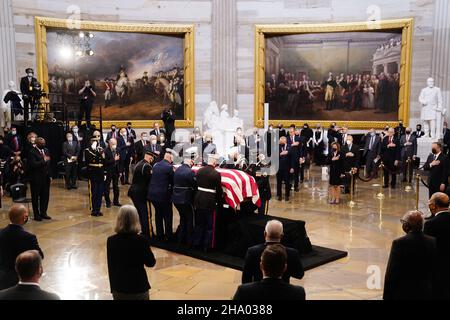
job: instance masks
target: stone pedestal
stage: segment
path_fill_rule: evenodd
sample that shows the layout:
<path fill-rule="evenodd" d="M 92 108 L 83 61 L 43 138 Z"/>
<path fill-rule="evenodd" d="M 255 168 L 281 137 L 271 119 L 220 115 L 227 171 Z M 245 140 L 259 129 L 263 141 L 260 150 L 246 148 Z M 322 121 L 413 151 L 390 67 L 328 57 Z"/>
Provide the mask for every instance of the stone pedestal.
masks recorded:
<path fill-rule="evenodd" d="M 428 157 L 428 156 L 431 152 L 431 144 L 437 140 L 433 140 L 435 139 L 424 137 L 420 137 L 422 138 L 417 139 L 417 156 L 420 157 L 421 163 L 421 164 L 425 163 Z"/>

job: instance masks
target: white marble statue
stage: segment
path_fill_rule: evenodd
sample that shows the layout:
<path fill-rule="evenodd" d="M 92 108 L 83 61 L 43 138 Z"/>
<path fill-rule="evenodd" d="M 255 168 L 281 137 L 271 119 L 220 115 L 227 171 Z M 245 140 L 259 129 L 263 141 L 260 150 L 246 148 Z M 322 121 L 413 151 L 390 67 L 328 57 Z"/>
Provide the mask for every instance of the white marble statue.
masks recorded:
<path fill-rule="evenodd" d="M 8 92 L 13 91 L 17 93 L 20 97 L 20 93 L 16 88 L 16 86 L 14 81 L 9 81 L 8 85 L 8 89 L 4 89 L 3 94 L 1 99 L 0 118 L 0 129 L 2 132 L 4 128 L 10 128 L 11 126 L 11 122 L 12 118 L 11 113 L 11 102 L 5 103 L 4 100 L 5 97 Z"/>
<path fill-rule="evenodd" d="M 434 78 L 428 78 L 427 83 L 427 87 L 422 90 L 419 97 L 419 101 L 422 106 L 421 115 L 421 119 L 424 124 L 424 129 L 426 137 L 430 137 L 433 139 L 438 139 L 442 138 L 442 129 L 443 117 L 446 112 L 442 105 L 442 96 L 440 88 L 434 86 Z"/>
<path fill-rule="evenodd" d="M 219 122 L 219 116 L 220 116 L 218 107 L 216 102 L 215 101 L 211 101 L 204 114 L 203 125 L 203 131 L 206 132 L 210 132 L 218 126 Z"/>

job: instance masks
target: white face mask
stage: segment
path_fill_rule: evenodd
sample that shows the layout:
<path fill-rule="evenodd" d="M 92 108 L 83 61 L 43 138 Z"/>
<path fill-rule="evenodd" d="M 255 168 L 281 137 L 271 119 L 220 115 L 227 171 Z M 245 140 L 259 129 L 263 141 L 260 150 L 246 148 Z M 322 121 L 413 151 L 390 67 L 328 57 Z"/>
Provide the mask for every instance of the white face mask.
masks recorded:
<path fill-rule="evenodd" d="M 33 77 L 33 75 L 35 74 L 31 73 L 26 74 L 29 76 L 27 77 Z"/>
<path fill-rule="evenodd" d="M 142 137 L 143 142 L 144 141 L 148 141 L 148 137 L 147 136 L 143 136 L 145 137 Z"/>
<path fill-rule="evenodd" d="M 346 141 L 347 145 L 351 145 L 352 143 L 352 141 L 348 140 Z"/>
<path fill-rule="evenodd" d="M 34 138 L 30 138 L 30 143 L 33 144 L 35 143 L 36 138 L 32 137 Z"/>
<path fill-rule="evenodd" d="M 157 141 L 155 140 L 151 140 L 151 144 L 156 145 L 157 143 Z"/>
<path fill-rule="evenodd" d="M 76 133 L 78 133 L 78 128 L 73 128 L 73 132 Z"/>
<path fill-rule="evenodd" d="M 68 137 L 67 140 L 68 142 L 72 142 L 73 140 L 73 138 L 72 137 Z"/>
<path fill-rule="evenodd" d="M 93 148 L 91 149 L 96 149 L 97 145 L 97 143 L 98 142 L 94 141 L 91 146 Z"/>
<path fill-rule="evenodd" d="M 116 145 L 112 145 L 111 148 L 114 152 L 115 151 L 117 146 Z"/>
<path fill-rule="evenodd" d="M 160 141 L 161 143 L 164 142 L 165 138 L 164 137 L 160 137 Z"/>

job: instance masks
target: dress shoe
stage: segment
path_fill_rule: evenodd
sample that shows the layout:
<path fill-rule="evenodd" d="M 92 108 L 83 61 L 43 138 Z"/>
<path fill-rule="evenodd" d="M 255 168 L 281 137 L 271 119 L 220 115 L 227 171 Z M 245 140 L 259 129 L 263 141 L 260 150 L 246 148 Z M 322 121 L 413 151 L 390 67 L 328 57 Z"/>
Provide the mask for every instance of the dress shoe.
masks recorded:
<path fill-rule="evenodd" d="M 123 205 L 119 203 L 115 203 L 112 205 L 121 207 Z"/>
<path fill-rule="evenodd" d="M 41 215 L 41 218 L 44 219 L 48 220 L 53 219 L 51 217 L 46 214 L 45 215 Z"/>
<path fill-rule="evenodd" d="M 277 199 L 278 201 L 282 201 L 282 197 L 277 197 Z"/>
<path fill-rule="evenodd" d="M 383 185 L 383 188 L 388 188 L 388 185 Z"/>
<path fill-rule="evenodd" d="M 97 215 L 99 216 L 103 216 L 102 212 L 98 212 Z"/>
<path fill-rule="evenodd" d="M 285 200 L 287 202 L 291 201 L 290 200 L 289 197 L 286 197 Z"/>
<path fill-rule="evenodd" d="M 111 208 L 111 203 L 107 203 L 105 204 L 106 208 Z"/>
<path fill-rule="evenodd" d="M 35 216 L 34 219 L 36 221 L 42 221 L 42 218 L 39 216 Z"/>
<path fill-rule="evenodd" d="M 297 187 L 298 188 L 294 188 L 295 193 L 296 192 L 299 192 L 299 188 Z"/>
<path fill-rule="evenodd" d="M 91 216 L 98 217 L 99 216 L 98 213 L 91 213 Z"/>
<path fill-rule="evenodd" d="M 75 185 L 71 187 L 73 188 L 71 189 L 77 189 L 79 188 Z"/>

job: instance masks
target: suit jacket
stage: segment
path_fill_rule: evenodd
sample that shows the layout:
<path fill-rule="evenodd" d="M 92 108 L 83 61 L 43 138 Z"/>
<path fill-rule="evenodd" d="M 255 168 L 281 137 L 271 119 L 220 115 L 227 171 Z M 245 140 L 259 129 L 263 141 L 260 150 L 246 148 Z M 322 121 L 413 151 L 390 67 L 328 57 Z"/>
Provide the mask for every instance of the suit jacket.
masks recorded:
<path fill-rule="evenodd" d="M 143 160 L 145 154 L 146 148 L 149 144 L 149 143 L 150 142 L 141 140 L 137 142 L 134 145 L 136 157 L 136 162 Z"/>
<path fill-rule="evenodd" d="M 380 151 L 380 155 L 382 159 L 385 164 L 390 163 L 392 163 L 397 160 L 399 161 L 401 160 L 400 155 L 400 142 L 394 136 L 392 142 L 397 146 L 393 147 L 388 147 L 389 143 L 389 137 L 387 136 L 383 138 L 381 145 Z"/>
<path fill-rule="evenodd" d="M 117 141 L 117 150 L 120 156 L 120 162 L 123 163 L 124 163 L 126 157 L 128 152 L 128 148 L 126 144 L 127 141 L 121 136 L 118 136 Z"/>
<path fill-rule="evenodd" d="M 174 174 L 174 185 L 172 197 L 172 202 L 175 204 L 193 204 L 194 191 L 196 186 L 195 174 L 189 166 L 185 164 L 183 164 L 177 168 Z"/>
<path fill-rule="evenodd" d="M 441 152 L 437 158 L 440 162 L 440 164 L 436 166 L 430 166 L 431 162 L 434 160 L 435 156 L 434 154 L 430 154 L 426 162 L 423 167 L 425 171 L 429 171 L 429 176 L 428 181 L 430 189 L 435 190 L 439 190 L 440 185 L 443 184 L 448 185 L 448 161 L 447 157 Z"/>
<path fill-rule="evenodd" d="M 291 168 L 293 168 L 291 158 L 292 158 L 292 154 L 288 145 L 284 145 L 284 146 L 280 144 L 279 147 L 279 168 L 277 174 L 286 175 L 288 175 Z M 282 150 L 288 151 L 288 155 L 281 155 Z"/>
<path fill-rule="evenodd" d="M 21 253 L 28 250 L 37 250 L 43 259 L 44 255 L 39 245 L 36 236 L 24 230 L 22 226 L 14 224 L 10 224 L 0 231 L 0 289 L 4 289 L 13 286 L 19 281 L 15 269 L 15 258 Z"/>
<path fill-rule="evenodd" d="M 413 156 L 417 155 L 417 138 L 411 134 L 410 135 L 408 140 L 407 142 L 407 137 L 406 135 L 402 135 L 400 139 L 401 155 L 401 157 L 402 161 L 406 161 L 409 156 L 412 159 Z M 411 141 L 412 145 L 406 145 L 404 144 Z"/>
<path fill-rule="evenodd" d="M 110 131 L 110 132 L 107 133 L 107 136 L 105 141 L 106 141 L 107 144 L 111 138 L 113 138 L 114 133 L 115 134 L 115 138 L 118 139 L 119 139 L 120 135 L 119 129 L 118 131 L 116 128 L 115 132 Z"/>
<path fill-rule="evenodd" d="M 305 292 L 303 287 L 299 286 L 292 285 L 285 282 L 281 279 L 266 278 L 258 282 L 243 284 L 238 287 L 236 292 L 232 300 L 265 300 L 305 300 Z"/>
<path fill-rule="evenodd" d="M 17 284 L 16 286 L 0 291 L 0 300 L 60 300 L 59 296 L 53 293 L 48 292 L 43 290 L 37 285 L 21 284 Z"/>
<path fill-rule="evenodd" d="M 343 145 L 341 151 L 341 158 L 343 159 L 344 167 L 344 171 L 348 172 L 352 168 L 359 168 L 360 155 L 359 148 L 356 144 L 353 143 L 350 148 L 347 144 Z M 354 156 L 352 157 L 346 157 L 346 154 L 350 152 L 354 154 Z"/>
<path fill-rule="evenodd" d="M 65 141 L 63 144 L 62 148 L 63 158 L 64 156 L 64 161 L 67 163 L 68 158 L 74 156 L 78 157 L 80 152 L 80 146 L 78 142 L 74 141 L 72 141 L 72 145 L 70 145 L 68 141 Z"/>
<path fill-rule="evenodd" d="M 219 172 L 215 170 L 215 168 L 209 165 L 206 165 L 198 170 L 196 175 L 197 185 L 199 189 L 202 188 L 213 190 L 216 192 L 214 193 L 198 190 L 195 196 L 194 202 L 194 206 L 199 209 L 204 209 L 213 210 L 216 208 L 216 204 L 220 204 L 221 202 L 223 192 L 221 182 L 221 176 Z"/>
<path fill-rule="evenodd" d="M 134 168 L 132 182 L 128 192 L 128 196 L 134 199 L 141 201 L 145 201 L 148 189 L 148 187 L 152 177 L 152 167 L 150 163 L 144 160 L 139 161 Z"/>
<path fill-rule="evenodd" d="M 115 155 L 119 154 L 118 153 L 117 148 L 114 152 L 108 147 L 104 150 L 105 156 L 104 163 L 104 167 L 105 173 L 109 175 L 114 175 L 112 174 L 118 175 L 120 170 L 120 160 L 115 161 Z"/>
<path fill-rule="evenodd" d="M 433 295 L 433 288 L 435 284 L 435 274 L 437 266 L 437 250 L 436 239 L 426 235 L 422 232 L 410 232 L 404 236 L 393 241 L 385 275 L 383 299 L 388 300 L 393 300 L 432 299 Z"/>
<path fill-rule="evenodd" d="M 144 266 L 153 267 L 156 262 L 155 258 L 151 250 L 149 241 L 143 236 L 136 234 L 116 234 L 107 238 L 107 255 L 108 269 L 111 292 L 130 293 L 142 293 L 149 290 L 150 286 Z"/>
<path fill-rule="evenodd" d="M 379 135 L 375 135 L 372 147 L 372 150 L 369 150 L 370 145 L 370 141 L 372 137 L 369 135 L 367 135 L 365 139 L 365 144 L 363 154 L 365 157 L 369 151 L 370 151 L 374 152 L 375 156 L 379 155 L 380 154 L 381 144 L 381 138 Z"/>
<path fill-rule="evenodd" d="M 23 95 L 30 95 L 33 93 L 33 89 L 37 82 L 37 79 L 33 77 L 31 79 L 31 83 L 27 76 L 23 77 L 22 76 L 20 83 L 20 90 Z M 31 91 L 30 89 L 31 86 Z"/>
<path fill-rule="evenodd" d="M 444 130 L 443 139 L 443 143 L 448 146 L 450 146 L 450 128 L 449 130 L 448 128 Z"/>
<path fill-rule="evenodd" d="M 23 147 L 22 139 L 21 138 L 18 134 L 14 135 L 13 135 L 10 133 L 8 133 L 5 138 L 5 142 L 4 142 L 12 151 L 13 152 L 22 151 Z M 14 137 L 17 138 L 18 149 L 16 150 L 14 142 Z"/>
<path fill-rule="evenodd" d="M 41 153 L 37 147 L 30 149 L 28 155 L 28 159 L 27 165 L 28 171 L 28 175 L 32 183 L 40 184 L 45 182 L 51 177 L 50 170 L 50 161 L 45 161 Z M 49 156 L 49 152 L 47 148 L 43 148 L 45 155 Z"/>
<path fill-rule="evenodd" d="M 131 139 L 129 138 L 133 139 L 133 141 L 135 140 L 137 136 L 136 137 L 136 133 L 135 130 L 131 128 L 131 129 L 126 128 L 127 136 L 128 139 Z"/>
<path fill-rule="evenodd" d="M 246 283 L 258 281 L 261 281 L 263 277 L 262 273 L 260 269 L 260 259 L 262 254 L 266 247 L 269 243 L 264 243 L 248 248 L 245 259 L 242 276 L 242 283 Z M 289 283 L 290 281 L 290 277 L 292 276 L 299 279 L 302 279 L 304 275 L 304 269 L 300 257 L 299 252 L 295 249 L 286 247 L 287 257 L 287 269 L 282 278 L 284 282 Z"/>
<path fill-rule="evenodd" d="M 153 168 L 152 178 L 148 189 L 147 198 L 153 202 L 170 202 L 173 186 L 173 179 L 174 175 L 173 166 L 168 161 L 163 159 L 155 164 Z"/>
<path fill-rule="evenodd" d="M 438 253 L 438 282 L 435 297 L 441 299 L 445 298 L 450 299 L 450 275 L 449 271 L 450 267 L 450 212 L 446 211 L 440 213 L 426 222 L 424 228 L 424 233 L 428 235 L 436 238 L 437 249 Z"/>
<path fill-rule="evenodd" d="M 158 137 L 160 136 L 158 135 L 162 133 L 166 134 L 166 130 L 164 128 L 160 128 L 159 130 L 159 134 L 157 134 L 155 129 L 154 129 L 150 131 L 150 135 L 154 135 Z"/>
<path fill-rule="evenodd" d="M 413 132 L 412 134 L 417 138 L 419 138 L 425 135 L 425 132 L 421 130 L 422 131 L 416 131 L 418 130 L 414 131 Z"/>

